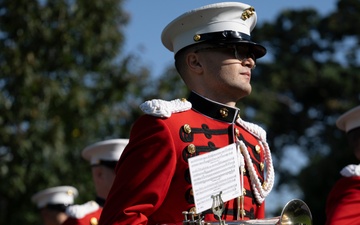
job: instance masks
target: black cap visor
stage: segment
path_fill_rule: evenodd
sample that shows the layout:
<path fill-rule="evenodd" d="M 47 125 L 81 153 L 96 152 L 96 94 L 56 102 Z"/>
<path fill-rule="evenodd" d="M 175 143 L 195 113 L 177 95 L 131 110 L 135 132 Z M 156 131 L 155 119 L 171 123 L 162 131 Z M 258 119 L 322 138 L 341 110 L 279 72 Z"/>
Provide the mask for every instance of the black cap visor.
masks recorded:
<path fill-rule="evenodd" d="M 212 44 L 246 44 L 251 46 L 250 51 L 254 54 L 255 58 L 259 58 L 263 57 L 266 53 L 266 48 L 263 46 L 252 41 L 251 40 L 249 35 L 240 32 L 228 30 L 228 31 L 217 32 L 201 34 L 198 34 L 194 36 L 194 41 L 200 43 L 204 43 L 204 42 Z"/>

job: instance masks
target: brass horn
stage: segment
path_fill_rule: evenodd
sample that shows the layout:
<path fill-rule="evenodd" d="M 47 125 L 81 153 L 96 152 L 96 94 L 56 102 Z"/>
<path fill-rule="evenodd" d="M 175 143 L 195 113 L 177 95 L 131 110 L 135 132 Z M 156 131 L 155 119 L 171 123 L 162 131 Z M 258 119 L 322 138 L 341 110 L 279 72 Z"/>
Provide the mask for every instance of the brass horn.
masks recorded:
<path fill-rule="evenodd" d="M 200 219 L 194 221 L 194 215 L 191 213 L 185 214 L 185 220 L 183 221 L 183 225 L 250 225 L 248 224 L 257 225 L 312 225 L 312 215 L 310 210 L 306 203 L 301 200 L 297 199 L 293 199 L 287 203 L 284 207 L 280 216 L 271 218 L 263 219 L 258 219 L 235 221 L 230 221 L 208 222 L 204 221 Z M 191 215 L 191 218 L 188 218 L 187 215 Z"/>
<path fill-rule="evenodd" d="M 298 199 L 295 199 L 288 202 L 283 209 L 278 221 L 277 225 L 312 225 L 312 215 L 310 210 L 306 203 Z"/>

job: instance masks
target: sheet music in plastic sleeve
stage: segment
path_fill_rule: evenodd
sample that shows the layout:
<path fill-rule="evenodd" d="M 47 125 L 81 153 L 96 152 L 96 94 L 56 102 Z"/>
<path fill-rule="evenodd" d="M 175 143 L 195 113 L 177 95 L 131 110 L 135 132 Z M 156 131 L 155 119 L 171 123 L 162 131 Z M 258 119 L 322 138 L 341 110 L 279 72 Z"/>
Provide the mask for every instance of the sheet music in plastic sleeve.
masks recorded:
<path fill-rule="evenodd" d="M 236 145 L 235 143 L 208 153 L 189 158 L 188 160 L 193 191 L 196 209 L 196 213 L 199 213 L 211 208 L 213 202 L 212 195 L 216 195 L 222 192 L 221 196 L 224 203 L 227 201 L 240 196 L 241 192 L 240 182 L 239 163 L 237 159 Z"/>

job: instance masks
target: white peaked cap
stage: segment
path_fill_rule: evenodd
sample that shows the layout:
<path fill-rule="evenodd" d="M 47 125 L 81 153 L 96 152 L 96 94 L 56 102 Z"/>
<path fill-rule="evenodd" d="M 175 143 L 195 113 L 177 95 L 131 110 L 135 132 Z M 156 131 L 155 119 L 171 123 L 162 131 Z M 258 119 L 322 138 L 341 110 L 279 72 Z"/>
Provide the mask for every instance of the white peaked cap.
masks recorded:
<path fill-rule="evenodd" d="M 256 58 L 260 58 L 266 54 L 266 49 L 262 46 L 250 40 L 250 33 L 255 27 L 257 20 L 257 15 L 254 8 L 250 5 L 238 2 L 223 2 L 208 5 L 189 11 L 176 18 L 165 27 L 161 35 L 161 39 L 164 46 L 175 54 L 185 47 L 195 44 L 204 42 L 218 44 L 230 44 L 245 43 L 250 45 Z"/>
<path fill-rule="evenodd" d="M 69 186 L 57 186 L 40 191 L 34 195 L 33 195 L 31 200 L 36 204 L 38 208 L 42 208 L 47 205 L 52 204 L 62 204 L 66 205 L 70 204 L 74 204 L 74 200 L 78 195 L 78 191 L 75 187 Z"/>
<path fill-rule="evenodd" d="M 101 160 L 112 161 L 118 161 L 124 149 L 130 140 L 126 139 L 111 139 L 109 140 L 101 141 L 91 145 L 85 148 L 82 152 L 82 157 L 88 161 L 89 161 L 91 165 L 98 165 Z"/>
<path fill-rule="evenodd" d="M 360 106 L 358 106 L 356 107 L 351 109 L 340 116 L 336 122 L 337 127 L 341 130 L 348 132 L 353 129 L 360 127 Z"/>

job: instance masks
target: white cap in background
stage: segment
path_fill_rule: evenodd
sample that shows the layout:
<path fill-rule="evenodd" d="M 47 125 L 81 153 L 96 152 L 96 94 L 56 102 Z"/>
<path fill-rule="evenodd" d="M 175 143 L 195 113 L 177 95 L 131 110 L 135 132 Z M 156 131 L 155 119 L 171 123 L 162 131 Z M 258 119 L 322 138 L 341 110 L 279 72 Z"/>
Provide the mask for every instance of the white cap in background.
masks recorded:
<path fill-rule="evenodd" d="M 55 205 L 59 204 L 68 205 L 74 204 L 74 200 L 78 195 L 78 191 L 75 187 L 69 186 L 59 186 L 50 188 L 40 191 L 32 196 L 32 201 L 36 204 L 38 208 L 42 208 L 48 205 Z"/>
<path fill-rule="evenodd" d="M 348 132 L 355 128 L 360 127 L 360 106 L 358 106 L 356 107 L 351 109 L 340 116 L 336 122 L 337 127 L 341 130 Z"/>
<path fill-rule="evenodd" d="M 128 143 L 129 139 L 109 139 L 111 140 L 102 141 L 98 142 L 87 147 L 82 151 L 82 157 L 88 161 L 89 161 L 91 165 L 97 165 L 103 161 L 118 161 L 124 149 Z"/>

